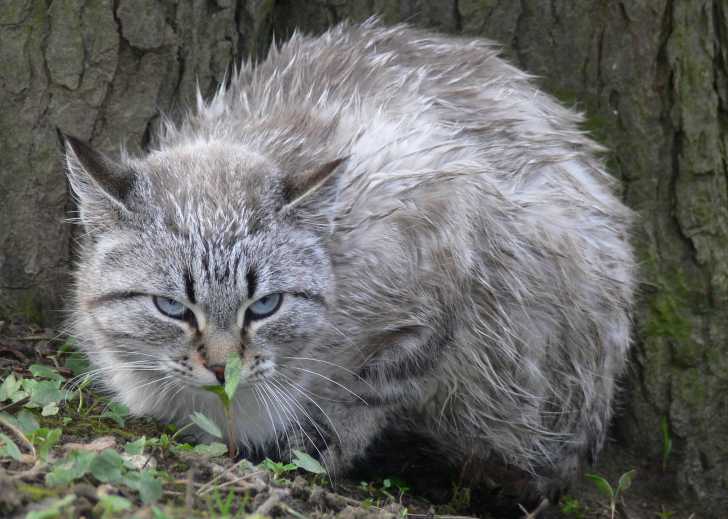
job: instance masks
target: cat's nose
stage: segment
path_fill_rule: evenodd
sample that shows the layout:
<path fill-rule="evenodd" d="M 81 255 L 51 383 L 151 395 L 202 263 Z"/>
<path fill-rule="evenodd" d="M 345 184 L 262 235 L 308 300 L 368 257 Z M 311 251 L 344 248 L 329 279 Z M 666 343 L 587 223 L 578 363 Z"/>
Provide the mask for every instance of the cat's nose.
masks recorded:
<path fill-rule="evenodd" d="M 225 374 L 224 376 L 225 368 L 223 365 L 212 365 L 214 366 L 209 366 L 208 369 L 209 369 L 213 372 L 220 384 L 224 384 L 225 380 Z"/>

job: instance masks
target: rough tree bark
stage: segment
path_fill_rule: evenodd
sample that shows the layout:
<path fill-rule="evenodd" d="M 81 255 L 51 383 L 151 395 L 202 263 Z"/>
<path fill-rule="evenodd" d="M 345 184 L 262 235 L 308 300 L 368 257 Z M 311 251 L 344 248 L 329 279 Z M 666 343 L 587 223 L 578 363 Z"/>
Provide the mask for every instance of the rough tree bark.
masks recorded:
<path fill-rule="evenodd" d="M 387 23 L 404 21 L 452 33 L 482 36 L 500 41 L 508 58 L 537 76 L 544 89 L 587 113 L 586 129 L 610 148 L 609 167 L 623 182 L 625 200 L 640 214 L 640 225 L 635 239 L 643 268 L 642 304 L 638 313 L 634 360 L 617 435 L 655 459 L 660 458 L 660 420 L 667 419 L 676 449 L 669 461 L 683 492 L 719 506 L 728 494 L 728 6 L 725 0 L 401 0 L 339 0 L 304 2 L 289 0 L 3 0 L 0 7 L 0 316 L 20 315 L 48 323 L 58 322 L 72 252 L 71 227 L 63 220 L 70 206 L 53 128 L 91 140 L 97 147 L 111 152 L 124 142 L 132 151 L 144 145 L 161 112 L 175 112 L 192 98 L 196 80 L 207 93 L 223 78 L 228 66 L 246 56 L 263 57 L 273 33 L 282 40 L 296 27 L 316 33 L 345 18 L 359 20 L 378 12 Z"/>

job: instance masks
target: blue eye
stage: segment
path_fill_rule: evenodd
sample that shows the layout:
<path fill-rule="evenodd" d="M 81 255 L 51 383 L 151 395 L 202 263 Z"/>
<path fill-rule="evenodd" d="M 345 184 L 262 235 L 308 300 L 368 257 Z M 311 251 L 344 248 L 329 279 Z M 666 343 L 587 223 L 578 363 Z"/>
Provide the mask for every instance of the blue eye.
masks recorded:
<path fill-rule="evenodd" d="M 279 308 L 283 299 L 283 295 L 280 293 L 274 293 L 262 297 L 250 305 L 247 310 L 250 319 L 261 319 L 269 316 L 275 313 Z"/>
<path fill-rule="evenodd" d="M 173 299 L 159 296 L 153 296 L 153 301 L 157 309 L 166 316 L 178 319 L 185 319 L 188 311 L 187 307 L 181 303 Z"/>

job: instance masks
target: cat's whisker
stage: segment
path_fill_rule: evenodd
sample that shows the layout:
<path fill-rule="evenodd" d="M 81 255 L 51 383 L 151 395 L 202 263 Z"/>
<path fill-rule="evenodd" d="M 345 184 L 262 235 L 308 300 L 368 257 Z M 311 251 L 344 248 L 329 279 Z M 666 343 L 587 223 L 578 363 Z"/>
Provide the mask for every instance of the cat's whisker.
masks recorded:
<path fill-rule="evenodd" d="M 150 357 L 155 359 L 159 359 L 159 354 L 156 355 L 143 352 L 135 351 L 131 349 L 122 349 L 118 350 L 104 349 L 98 349 L 94 350 L 86 348 L 82 349 L 84 350 L 78 352 L 86 355 L 90 353 L 94 353 L 105 354 L 109 353 L 114 354 L 128 354 L 134 356 L 145 356 Z"/>
<path fill-rule="evenodd" d="M 323 442 L 325 451 L 329 451 L 330 448 L 328 442 L 327 437 L 322 430 L 320 426 L 314 418 L 306 411 L 305 407 L 292 396 L 287 394 L 284 386 L 279 385 L 273 380 L 268 381 L 275 387 L 279 389 L 282 398 L 287 402 L 289 407 L 292 404 L 303 413 L 307 420 L 314 428 Z M 324 464 L 327 473 L 330 477 L 330 471 L 326 463 L 325 458 L 323 454 L 307 433 L 306 436 L 311 444 L 317 452 L 321 460 Z M 331 424 L 334 431 L 337 436 L 340 445 L 342 444 L 341 440 L 335 427 Z M 305 433 L 298 420 L 296 419 L 303 433 Z M 284 381 L 278 381 L 282 383 Z"/>
<path fill-rule="evenodd" d="M 171 378 L 177 377 L 173 374 L 170 374 L 138 385 L 132 388 L 131 391 L 137 391 L 142 388 L 154 384 L 162 382 Z M 149 391 L 144 399 L 142 403 L 142 407 L 146 407 L 147 403 L 150 399 L 155 397 L 159 398 L 159 394 Z"/>
<path fill-rule="evenodd" d="M 345 404 L 349 402 L 349 400 L 338 399 L 327 396 L 316 392 L 311 389 L 305 388 L 299 385 L 298 387 L 306 393 L 306 394 L 319 401 L 326 402 L 341 404 Z M 293 379 L 281 370 L 277 372 L 284 378 L 290 382 L 293 382 Z"/>
<path fill-rule="evenodd" d="M 269 389 L 275 393 L 281 404 L 286 409 L 287 415 L 290 419 L 290 423 L 296 426 L 298 430 L 294 431 L 298 433 L 298 442 L 296 445 L 300 446 L 304 446 L 304 436 L 305 432 L 297 413 L 293 410 L 289 404 L 283 399 L 282 395 L 279 395 L 278 392 L 269 387 Z M 289 443 L 289 453 L 291 453 L 293 447 Z M 266 387 L 268 384 L 266 381 Z"/>
<path fill-rule="evenodd" d="M 142 364 L 138 365 L 130 363 L 126 363 L 119 366 L 115 365 L 111 366 L 105 366 L 88 371 L 75 376 L 64 383 L 64 390 L 71 392 L 74 392 L 86 379 L 90 379 L 96 381 L 101 374 L 108 372 L 133 371 L 131 372 L 144 371 L 159 372 L 163 371 L 160 367 L 149 364 Z"/>
<path fill-rule="evenodd" d="M 307 372 L 307 373 L 318 376 L 338 386 L 343 389 L 366 405 L 369 405 L 365 399 L 344 385 L 326 376 L 314 371 L 299 367 L 291 366 L 290 369 Z"/>
<path fill-rule="evenodd" d="M 173 377 L 175 375 L 168 375 L 161 377 L 157 378 L 132 387 L 128 391 L 132 392 L 136 391 L 151 384 L 158 383 Z M 112 399 L 111 401 L 107 402 L 103 409 L 101 414 L 104 414 L 114 402 Z M 149 393 L 146 399 L 144 399 L 143 404 L 146 405 L 146 403 L 150 397 L 154 396 L 154 393 Z"/>
<path fill-rule="evenodd" d="M 170 395 L 169 399 L 172 401 L 176 398 L 179 393 L 183 391 L 186 387 L 187 386 L 183 383 L 179 383 L 178 385 L 178 389 L 171 395 Z"/>
<path fill-rule="evenodd" d="M 78 375 L 69 380 L 68 383 L 74 382 L 78 379 L 92 378 L 96 377 L 104 372 L 109 371 L 113 372 L 126 370 L 133 371 L 163 371 L 160 366 L 148 365 L 122 365 L 120 366 L 104 366 Z"/>
<path fill-rule="evenodd" d="M 252 388 L 256 401 L 259 410 L 264 407 L 264 399 L 261 388 L 256 386 L 252 386 Z M 248 446 L 253 445 L 249 441 L 248 435 L 244 431 L 245 437 L 245 441 Z M 237 408 L 241 408 L 240 403 Z"/>
<path fill-rule="evenodd" d="M 286 388 L 272 379 L 270 379 L 266 382 L 274 388 L 278 390 L 280 397 L 287 402 L 289 407 L 292 403 L 300 412 L 302 412 L 318 433 L 324 443 L 328 447 L 327 441 L 325 436 L 317 423 L 300 403 L 286 392 Z"/>
<path fill-rule="evenodd" d="M 271 390 L 270 394 L 272 398 L 276 400 L 281 406 L 276 406 L 274 403 L 274 407 L 277 411 L 282 411 L 285 416 L 285 421 L 279 412 L 278 415 L 280 419 L 281 417 L 281 422 L 285 424 L 283 431 L 286 438 L 287 446 L 289 446 L 289 450 L 291 443 L 289 433 L 289 429 L 288 424 L 292 423 L 296 418 L 290 414 L 290 410 L 286 407 L 277 394 Z M 268 385 L 264 383 L 264 385 Z"/>
<path fill-rule="evenodd" d="M 274 419 L 271 412 L 270 406 L 266 397 L 267 394 L 265 390 L 265 386 L 261 384 L 261 396 L 265 409 L 271 424 L 273 430 L 275 443 L 279 457 L 281 456 L 281 450 L 279 441 L 278 434 Z"/>
<path fill-rule="evenodd" d="M 378 390 L 369 382 L 354 371 L 339 364 L 329 361 L 309 357 L 291 356 L 281 356 L 281 358 L 295 360 L 300 360 L 307 361 L 316 362 L 336 367 L 352 375 L 365 384 L 374 391 Z"/>
<path fill-rule="evenodd" d="M 290 387 L 298 392 L 316 406 L 327 420 L 333 431 L 336 434 L 339 444 L 342 444 L 342 440 L 336 427 L 333 422 L 329 416 L 324 410 L 315 400 L 303 387 L 296 383 L 284 374 L 280 372 L 280 375 L 285 378 L 279 382 L 283 383 L 287 383 Z"/>
<path fill-rule="evenodd" d="M 301 432 L 307 438 L 311 445 L 315 450 L 318 454 L 320 459 L 324 465 L 327 475 L 331 476 L 323 454 L 310 436 L 305 430 L 300 421 L 294 412 L 295 421 Z M 315 421 L 314 422 L 306 412 L 306 415 L 311 423 L 317 431 L 321 437 L 327 449 L 328 449 L 328 444 L 325 437 L 321 432 Z M 268 384 L 271 380 L 264 382 L 264 386 L 268 387 L 270 391 L 275 393 L 275 389 Z"/>
<path fill-rule="evenodd" d="M 272 399 L 273 397 L 270 389 L 265 383 L 261 383 L 258 387 L 258 390 L 267 395 Z M 290 416 L 290 423 L 295 424 L 293 425 L 298 425 L 297 420 L 295 416 Z M 290 451 L 291 447 L 290 446 L 290 436 L 286 436 L 286 441 L 288 441 L 288 450 Z M 279 446 L 278 451 L 278 457 L 281 458 L 282 456 L 281 450 Z M 295 433 L 295 429 L 293 432 Z M 285 428 L 288 429 L 288 427 Z M 277 439 L 277 434 L 276 437 Z"/>

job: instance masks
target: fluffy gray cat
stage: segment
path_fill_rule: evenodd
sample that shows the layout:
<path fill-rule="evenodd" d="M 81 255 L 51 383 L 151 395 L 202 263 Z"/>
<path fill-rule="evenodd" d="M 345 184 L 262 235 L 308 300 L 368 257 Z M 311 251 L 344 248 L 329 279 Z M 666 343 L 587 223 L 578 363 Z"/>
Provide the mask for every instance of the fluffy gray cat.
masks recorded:
<path fill-rule="evenodd" d="M 334 472 L 345 471 L 386 428 L 426 435 L 456 464 L 472 467 L 494 462 L 520 470 L 544 496 L 573 480 L 583 462 L 600 450 L 610 418 L 616 380 L 623 371 L 629 347 L 635 265 L 628 237 L 632 214 L 614 195 L 614 184 L 597 155 L 603 150 L 579 129 L 580 116 L 537 89 L 527 75 L 500 59 L 495 45 L 483 40 L 442 36 L 404 26 L 385 27 L 373 20 L 362 25 L 341 25 L 316 38 L 297 34 L 256 66 L 245 65 L 207 102 L 199 96 L 196 108 L 178 125 L 165 123 L 148 155 L 111 160 L 75 138 L 66 138 L 67 170 L 85 231 L 76 277 L 72 331 L 105 386 L 134 413 L 185 424 L 195 410 L 223 423 L 221 404 L 203 386 L 223 383 L 226 358 L 235 351 L 243 358 L 242 382 L 233 403 L 234 435 L 244 452 L 286 457 L 290 448 L 306 449 Z"/>

